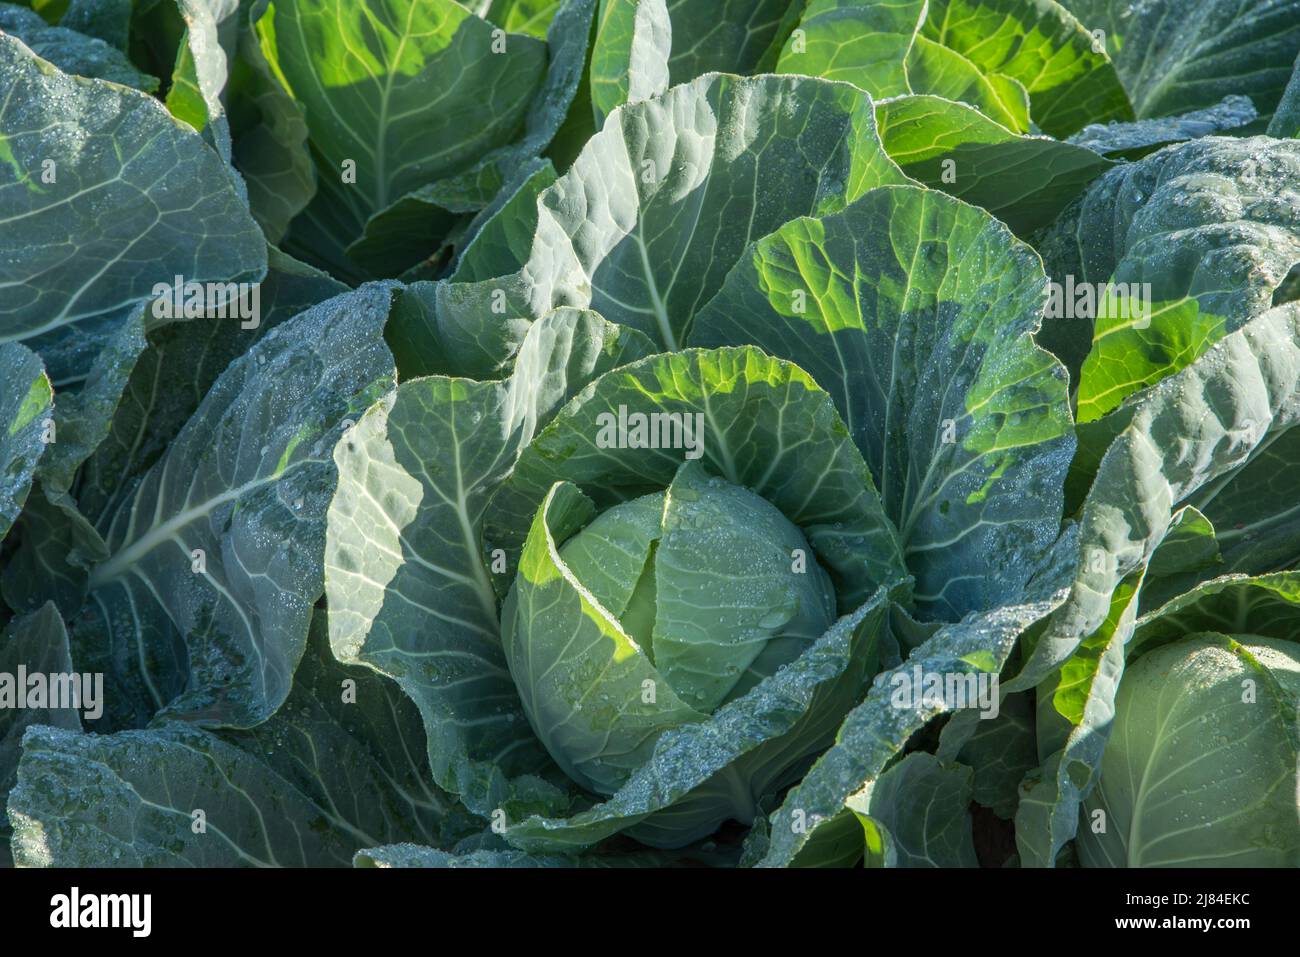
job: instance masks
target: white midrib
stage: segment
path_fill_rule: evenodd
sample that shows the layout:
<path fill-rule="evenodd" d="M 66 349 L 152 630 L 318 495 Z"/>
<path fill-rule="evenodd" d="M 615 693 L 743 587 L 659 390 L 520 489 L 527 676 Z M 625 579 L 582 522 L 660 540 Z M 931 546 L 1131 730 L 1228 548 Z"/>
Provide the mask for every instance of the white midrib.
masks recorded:
<path fill-rule="evenodd" d="M 222 506 L 261 486 L 282 478 L 285 472 L 270 476 L 266 476 L 226 491 L 178 513 L 163 523 L 155 526 L 146 534 L 132 543 L 93 571 L 89 579 L 89 588 L 93 590 L 115 580 L 146 555 L 167 541 L 174 540 L 178 531 Z"/>
<path fill-rule="evenodd" d="M 671 352 L 679 352 L 679 346 L 672 329 L 665 305 L 660 296 L 649 260 L 648 250 L 638 224 L 636 240 L 640 253 L 644 274 L 651 297 L 656 319 L 667 350 Z"/>
<path fill-rule="evenodd" d="M 375 152 L 378 177 L 377 189 L 378 193 L 378 206 L 382 211 L 388 204 L 387 142 L 390 102 L 394 83 L 404 50 L 411 33 L 413 16 L 417 5 L 412 3 L 408 9 L 405 26 L 393 59 L 393 68 L 386 77 L 381 96 L 381 106 L 378 121 L 378 134 Z"/>
<path fill-rule="evenodd" d="M 459 441 L 453 441 L 454 462 L 457 485 L 456 501 L 454 506 L 468 556 L 470 569 L 478 586 L 477 591 L 480 603 L 489 622 L 497 619 L 494 589 L 483 566 L 482 557 L 478 549 L 479 536 L 475 535 L 474 528 L 466 507 L 467 496 L 464 484 L 464 475 L 461 459 L 461 446 Z"/>

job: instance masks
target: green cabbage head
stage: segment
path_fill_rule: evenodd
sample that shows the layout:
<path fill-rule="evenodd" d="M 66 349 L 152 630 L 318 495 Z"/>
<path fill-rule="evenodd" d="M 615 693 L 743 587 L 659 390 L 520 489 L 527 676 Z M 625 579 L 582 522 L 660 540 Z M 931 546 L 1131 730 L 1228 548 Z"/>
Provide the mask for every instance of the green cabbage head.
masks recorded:
<path fill-rule="evenodd" d="M 659 735 L 669 728 L 703 719 L 791 661 L 830 627 L 835 617 L 835 596 L 830 578 L 816 561 L 804 534 L 775 507 L 751 491 L 708 474 L 697 462 L 686 462 L 668 489 L 609 507 L 561 546 L 553 568 L 569 581 L 605 628 L 590 632 L 591 644 L 563 616 L 548 612 L 517 615 L 519 583 L 510 596 L 504 638 L 507 659 L 531 725 L 555 761 L 574 780 L 595 793 L 613 795 L 648 758 Z"/>
<path fill-rule="evenodd" d="M 1270 637 L 1201 633 L 1144 653 L 1125 675 L 1118 694 L 1115 724 L 1102 761 L 1100 782 L 1085 805 L 1077 843 L 1082 862 L 1088 866 L 1275 867 L 1300 865 L 1300 820 L 1297 809 L 1297 733 L 1296 696 L 1300 691 L 1300 643 Z"/>

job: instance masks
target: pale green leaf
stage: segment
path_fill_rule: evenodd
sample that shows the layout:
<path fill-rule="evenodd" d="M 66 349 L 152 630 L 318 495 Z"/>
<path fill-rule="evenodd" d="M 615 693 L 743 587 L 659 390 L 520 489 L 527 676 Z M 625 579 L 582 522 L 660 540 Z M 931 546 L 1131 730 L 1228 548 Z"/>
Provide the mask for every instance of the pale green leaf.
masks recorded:
<path fill-rule="evenodd" d="M 901 185 L 873 191 L 843 211 L 816 219 L 796 219 L 754 245 L 696 321 L 691 343 L 706 345 L 751 343 L 800 365 L 828 392 L 875 477 L 885 511 L 899 531 L 908 570 L 917 578 L 916 601 L 924 617 L 949 620 L 1015 600 L 1040 556 L 1058 536 L 1061 514 L 1060 488 L 1074 447 L 1064 369 L 1034 343 L 1046 282 L 1036 255 L 990 215 L 939 193 Z M 1001 556 L 994 569 L 982 561 L 990 553 Z"/>

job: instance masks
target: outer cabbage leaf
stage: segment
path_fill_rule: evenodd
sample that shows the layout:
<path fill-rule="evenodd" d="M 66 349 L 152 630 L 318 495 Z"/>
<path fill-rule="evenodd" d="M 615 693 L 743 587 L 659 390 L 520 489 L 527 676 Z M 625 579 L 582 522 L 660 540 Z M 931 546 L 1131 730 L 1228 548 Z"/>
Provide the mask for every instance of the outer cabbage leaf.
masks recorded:
<path fill-rule="evenodd" d="M 302 110 L 277 77 L 261 47 L 254 25 L 264 14 L 268 0 L 254 0 L 238 18 L 236 48 L 240 69 L 230 78 L 229 97 L 232 114 L 232 162 L 239 171 L 246 186 L 251 213 L 271 243 L 280 243 L 294 218 L 306 207 L 316 192 L 316 173 L 308 143 L 308 129 Z"/>
<path fill-rule="evenodd" d="M 899 96 L 877 104 L 877 117 L 884 148 L 909 177 L 990 211 L 1023 238 L 1054 221 L 1071 200 L 1113 164 L 1092 151 L 1046 137 L 1018 135 L 989 119 L 972 106 L 929 95 Z"/>
<path fill-rule="evenodd" d="M 477 156 L 473 164 L 408 193 L 366 221 L 364 235 L 346 250 L 353 261 L 374 273 L 393 275 L 434 251 L 460 217 L 484 208 L 511 181 L 521 164 L 535 159 L 557 136 L 580 89 L 587 58 L 589 35 L 598 0 L 567 0 L 551 22 L 545 37 L 549 60 L 544 78 L 537 82 L 517 137 Z M 473 96 L 473 109 L 484 109 L 480 96 Z M 484 125 L 479 120 L 470 123 L 475 129 Z"/>
<path fill-rule="evenodd" d="M 354 866 L 360 868 L 432 868 L 436 869 L 485 868 L 489 869 L 554 868 L 662 868 L 676 866 L 735 866 L 734 856 L 708 849 L 707 844 L 698 849 L 689 848 L 676 852 L 648 850 L 585 854 L 577 856 L 554 854 L 531 854 L 512 849 L 445 850 L 412 844 L 402 844 L 371 848 L 358 852 L 354 858 Z"/>
<path fill-rule="evenodd" d="M 74 617 L 81 609 L 86 597 L 87 577 L 94 564 L 108 558 L 108 548 L 96 528 L 83 516 L 70 494 L 38 480 L 35 494 L 28 498 L 15 533 L 18 544 L 6 557 L 5 567 L 0 575 L 0 589 L 4 602 L 18 613 L 35 611 L 48 601 L 53 601 L 63 614 Z"/>
<path fill-rule="evenodd" d="M 258 326 L 246 330 L 240 321 L 207 319 L 161 326 L 148 332 L 148 343 L 138 361 L 127 368 L 130 374 L 111 410 L 102 440 L 93 442 L 94 454 L 87 460 L 77 488 L 78 504 L 98 525 L 105 511 L 124 492 L 123 483 L 149 469 L 202 402 L 221 372 L 279 325 L 307 309 L 347 291 L 346 287 L 319 271 L 269 247 L 267 276 L 260 284 Z"/>
<path fill-rule="evenodd" d="M 1279 104 L 1268 130 L 1269 135 L 1280 138 L 1300 138 L 1300 57 L 1297 57 L 1297 66 Z"/>
<path fill-rule="evenodd" d="M 394 4 L 362 0 L 282 0 L 270 3 L 255 25 L 266 59 L 303 110 L 319 174 L 319 193 L 294 226 L 290 251 L 316 251 L 329 264 L 347 269 L 341 250 L 359 236 L 367 220 L 410 191 L 465 169 L 484 152 L 511 141 L 523 126 L 524 114 L 545 70 L 546 46 L 532 36 L 506 36 L 504 52 L 494 52 L 495 28 L 452 0 L 400 0 Z"/>
<path fill-rule="evenodd" d="M 1216 105 L 1173 116 L 1128 122 L 1090 125 L 1069 138 L 1069 142 L 1114 158 L 1137 159 L 1161 147 L 1184 141 L 1227 132 L 1251 125 L 1258 117 L 1258 112 L 1249 97 L 1231 93 Z"/>
<path fill-rule="evenodd" d="M 61 26 L 101 39 L 120 50 L 127 50 L 128 45 L 132 0 L 69 0 L 66 10 L 58 22 Z"/>
<path fill-rule="evenodd" d="M 1089 351 L 1087 318 L 1050 317 L 1041 341 L 1060 356 L 1077 380 L 1079 421 L 1094 420 L 1117 406 L 1129 395 L 1186 366 L 1218 339 L 1273 304 L 1274 294 L 1300 256 L 1300 205 L 1294 185 L 1300 175 L 1300 144 L 1261 137 L 1242 140 L 1212 137 L 1185 143 L 1106 173 L 1058 222 L 1039 246 L 1052 278 L 1068 290 L 1067 277 L 1097 289 L 1110 282 L 1128 291 L 1150 284 L 1150 308 L 1146 314 L 1098 295 Z"/>
<path fill-rule="evenodd" d="M 589 79 L 595 127 L 600 128 L 612 110 L 626 103 L 636 103 L 664 93 L 669 85 L 668 64 L 672 40 L 672 28 L 666 0 L 603 0 L 592 51 Z"/>
<path fill-rule="evenodd" d="M 309 306 L 345 291 L 343 285 L 271 248 L 269 271 L 259 290 L 260 322 L 255 329 L 244 329 L 240 320 L 204 318 L 165 324 L 142 333 L 143 315 L 133 316 L 96 359 L 80 391 L 61 396 L 55 419 L 58 439 L 39 472 L 44 494 L 32 500 L 22 518 L 23 546 L 11 555 L 0 580 L 6 601 L 16 609 L 32 610 L 51 599 L 69 616 L 76 615 L 84 599 L 87 572 L 94 562 L 107 559 L 107 548 L 95 528 L 107 526 L 109 512 L 134 490 L 134 485 L 155 462 L 193 414 L 221 372 L 273 328 Z M 74 500 L 67 494 L 79 468 Z"/>
<path fill-rule="evenodd" d="M 672 26 L 673 44 L 668 62 L 670 82 L 674 84 L 686 82 L 707 72 L 720 71 L 745 74 L 761 70 L 763 58 L 779 35 L 788 10 L 795 5 L 788 0 L 667 0 L 667 7 Z"/>
<path fill-rule="evenodd" d="M 386 842 L 440 842 L 453 803 L 429 783 L 419 718 L 412 704 L 394 684 L 368 669 L 341 667 L 330 654 L 323 624 L 318 622 L 285 708 L 251 731 L 211 733 L 180 722 L 167 722 L 148 730 L 93 736 L 47 727 L 33 728 L 25 737 L 18 782 L 10 797 L 16 863 L 24 866 L 97 867 L 349 866 L 358 849 Z"/>
<path fill-rule="evenodd" d="M 1193 506 L 1184 506 L 1175 513 L 1169 529 L 1148 564 L 1139 598 L 1139 613 L 1144 614 L 1177 596 L 1186 594 L 1199 583 L 1223 574 L 1224 562 L 1212 523 Z"/>
<path fill-rule="evenodd" d="M 58 491 L 66 491 L 72 486 L 77 470 L 103 441 L 115 408 L 120 400 L 128 379 L 146 344 L 145 335 L 148 307 L 142 306 L 129 313 L 106 341 L 92 362 L 78 389 L 67 383 L 59 390 L 58 401 L 53 418 L 56 439 L 40 466 L 40 476 L 45 484 Z M 172 324 L 172 328 L 210 325 L 207 320 Z M 225 323 L 210 322 L 212 326 L 221 326 Z"/>
<path fill-rule="evenodd" d="M 973 770 L 972 800 L 991 809 L 1001 818 L 1009 820 L 1013 817 L 1020 798 L 1019 786 L 1026 774 L 1038 766 L 1033 707 L 1027 694 L 1008 695 L 1001 700 L 996 718 L 978 720 L 975 728 L 959 749 L 959 762 Z"/>
<path fill-rule="evenodd" d="M 482 382 L 438 376 L 408 380 L 365 414 L 334 450 L 340 479 L 328 516 L 326 579 L 332 648 L 342 661 L 365 663 L 396 679 L 418 706 L 424 719 L 434 779 L 486 817 L 499 803 L 544 801 L 555 807 L 567 806 L 566 783 L 529 729 L 501 651 L 496 596 L 480 541 L 487 500 L 514 466 L 520 449 L 555 410 L 596 375 L 652 351 L 645 337 L 577 310 L 560 310 L 533 325 L 509 380 Z M 546 771 L 558 784 L 544 784 L 533 775 Z"/>
<path fill-rule="evenodd" d="M 1053 0 L 910 0 L 885 4 L 872 0 L 810 0 L 804 9 L 801 22 L 783 48 L 776 70 L 850 81 L 878 97 L 925 93 L 970 104 L 991 120 L 1016 133 L 1028 132 L 1033 124 L 1057 137 L 1072 134 L 1087 123 L 1130 118 L 1133 113 L 1114 67 L 1072 16 Z"/>
<path fill-rule="evenodd" d="M 776 67 L 778 73 L 800 74 L 850 82 L 879 98 L 920 92 L 968 102 L 1005 127 L 1020 132 L 1029 130 L 1029 97 L 1022 84 L 1001 75 L 988 76 L 966 57 L 921 33 L 928 7 L 926 0 L 905 0 L 901 3 L 878 3 L 873 0 L 808 0 L 797 28 L 783 46 Z"/>
<path fill-rule="evenodd" d="M 1040 684 L 1037 690 L 1037 738 L 1042 767 L 1025 776 L 1015 820 L 1016 845 L 1025 866 L 1052 866 L 1059 846 L 1072 835 L 1068 814 L 1094 782 L 1090 779 L 1114 716 L 1114 699 L 1124 671 L 1125 648 L 1135 625 L 1141 580 L 1140 570 L 1122 581 L 1113 592 L 1106 620 L 1080 643 L 1058 672 Z"/>
<path fill-rule="evenodd" d="M 970 612 L 1009 603 L 1019 595 L 1038 559 L 1060 532 L 1062 483 L 1074 448 L 1065 372 L 1056 359 L 1033 343 L 1047 283 L 1035 254 L 988 214 L 943 194 L 901 185 L 874 190 L 841 213 L 793 221 L 756 243 L 696 320 L 691 342 L 706 345 L 750 342 L 796 363 L 828 391 L 876 479 L 885 512 L 899 530 L 907 568 L 917 578 L 916 602 L 922 617 L 955 620 Z M 992 570 L 984 561 L 990 553 L 1001 557 Z"/>
<path fill-rule="evenodd" d="M 0 108 L 0 255 L 0 288 L 6 288 L 0 307 L 0 341 L 24 341 L 44 354 L 55 347 L 73 350 L 74 356 L 63 364 L 69 374 L 83 373 L 95 354 L 95 335 L 101 327 L 111 334 L 134 305 L 150 297 L 155 284 L 181 275 L 188 281 L 256 281 L 266 268 L 266 245 L 218 157 L 187 127 L 173 120 L 155 99 L 119 86 L 67 76 L 32 55 L 15 39 L 0 35 L 0 80 L 11 91 Z"/>
<path fill-rule="evenodd" d="M 1133 110 L 1114 64 L 1085 28 L 1057 0 L 929 0 L 927 15 L 920 35 L 963 55 L 988 75 L 1009 77 L 1021 83 L 1029 94 L 1032 119 L 1036 126 L 1057 138 L 1074 132 L 1089 123 L 1132 118 Z"/>
<path fill-rule="evenodd" d="M 509 32 L 544 37 L 551 21 L 562 4 L 562 0 L 473 0 L 465 5 Z"/>
<path fill-rule="evenodd" d="M 786 20 L 802 4 L 791 4 L 789 0 L 608 0 L 602 6 L 600 29 L 595 42 L 591 75 L 592 97 L 597 129 L 614 107 L 660 94 L 669 87 L 715 71 L 742 74 L 763 70 L 773 44 L 794 26 Z"/>
<path fill-rule="evenodd" d="M 1137 621 L 1128 654 L 1130 660 L 1151 650 L 1200 632 L 1215 632 L 1293 640 L 1300 628 L 1300 572 L 1279 572 L 1261 576 L 1227 575 L 1202 582 L 1145 613 Z M 1168 546 L 1167 538 L 1153 558 L 1152 567 Z"/>
<path fill-rule="evenodd" d="M 640 330 L 671 351 L 681 346 L 695 312 L 711 297 L 750 242 L 795 216 L 837 210 L 873 186 L 906 181 L 880 147 L 870 98 L 850 85 L 803 78 L 766 76 L 746 78 L 714 74 L 672 89 L 661 97 L 620 107 L 586 146 L 569 171 L 540 196 L 538 230 L 528 262 L 518 274 L 475 284 L 453 284 L 439 291 L 437 323 L 500 338 L 508 320 L 536 318 L 558 305 L 590 306 L 612 321 Z M 496 348 L 503 364 L 512 352 L 508 338 Z"/>
<path fill-rule="evenodd" d="M 19 39 L 38 56 L 48 61 L 67 73 L 95 79 L 101 79 L 151 93 L 158 89 L 158 79 L 138 70 L 124 53 L 103 40 L 69 28 L 65 17 L 60 26 L 51 26 L 35 11 L 7 3 L 0 3 L 0 30 Z"/>
<path fill-rule="evenodd" d="M 865 700 L 848 714 L 836 735 L 835 744 L 815 763 L 771 817 L 769 843 L 760 866 L 807 866 L 851 863 L 864 855 L 863 831 L 852 812 L 870 806 L 872 792 L 912 736 L 934 718 L 946 712 L 949 706 L 929 698 L 913 701 L 909 707 L 897 707 L 892 699 L 896 676 L 908 674 L 918 667 L 924 672 L 947 674 L 996 674 L 1004 666 L 1023 631 L 1059 606 L 1063 594 L 967 616 L 962 622 L 945 625 L 895 669 L 877 675 Z"/>
<path fill-rule="evenodd" d="M 0 672 L 16 682 L 19 667 L 25 667 L 29 674 L 68 675 L 73 672 L 67 635 L 62 618 L 51 603 L 32 614 L 14 619 L 0 636 Z M 45 707 L 0 707 L 0 867 L 6 863 L 10 839 L 9 822 L 3 805 L 15 782 L 24 732 L 31 726 L 42 725 L 77 731 L 81 730 L 80 714 L 74 709 L 51 707 L 55 702 L 47 702 Z"/>
<path fill-rule="evenodd" d="M 1300 822 L 1296 813 L 1300 735 L 1296 714 L 1300 682 L 1300 646 L 1290 640 L 1210 633 L 1196 635 L 1145 654 L 1130 670 L 1118 693 L 1116 722 L 1119 729 L 1110 739 L 1101 765 L 1102 779 L 1084 807 L 1077 852 L 1084 866 L 1129 867 L 1293 867 L 1300 863 Z"/>
<path fill-rule="evenodd" d="M 867 790 L 848 799 L 847 806 L 854 812 L 866 833 L 866 863 L 870 866 L 909 867 L 977 867 L 970 809 L 973 791 L 973 770 L 961 764 L 942 764 L 929 753 L 917 752 L 908 755 L 892 766 Z"/>
<path fill-rule="evenodd" d="M 145 717 L 165 705 L 169 715 L 209 725 L 252 726 L 267 718 L 284 700 L 306 640 L 312 606 L 323 591 L 324 517 L 337 475 L 330 454 L 336 435 L 390 386 L 395 373 L 381 334 L 391 298 L 387 286 L 370 286 L 325 302 L 275 329 L 220 375 L 189 421 L 139 483 L 105 513 L 101 530 L 110 555 L 89 574 L 89 615 L 78 620 L 73 643 L 79 666 L 106 672 L 116 704 Z"/>
<path fill-rule="evenodd" d="M 441 869 L 464 868 L 509 869 L 520 868 L 569 868 L 581 865 L 578 859 L 561 855 L 537 856 L 514 850 L 476 851 L 460 855 L 433 847 L 405 844 L 376 847 L 357 852 L 354 858 L 354 866 L 360 868 L 428 868 Z"/>
<path fill-rule="evenodd" d="M 1017 831 L 1023 861 L 1050 865 L 1076 829 L 1079 803 L 1093 786 L 1113 710 L 1113 691 L 1122 673 L 1124 630 L 1132 628 L 1133 596 L 1144 568 L 1170 529 L 1176 504 L 1191 502 L 1231 482 L 1236 472 L 1268 464 L 1270 447 L 1292 433 L 1300 420 L 1300 306 L 1286 306 L 1267 312 L 1214 345 L 1201 359 L 1154 387 L 1134 408 L 1129 422 L 1106 452 L 1081 516 L 1078 572 L 1067 601 L 1055 614 L 1015 678 L 1002 684 L 1004 692 L 1026 691 L 1066 668 L 1068 694 L 1052 695 L 1051 707 L 1063 721 L 1050 730 L 1053 742 L 1069 741 L 1069 750 L 1048 756 L 1033 811 L 1038 823 Z M 1040 712 L 1040 733 L 1046 724 Z"/>
<path fill-rule="evenodd" d="M 1104 30 L 1106 50 L 1110 51 L 1139 118 L 1166 116 L 1215 105 L 1227 89 L 1249 95 L 1264 118 L 1273 113 L 1300 48 L 1300 23 L 1294 0 L 1203 0 L 1189 6 L 1184 0 L 1062 0 L 1088 30 Z"/>
<path fill-rule="evenodd" d="M 225 162 L 231 162 L 231 135 L 223 97 L 229 73 L 227 51 L 223 46 L 223 40 L 229 45 L 233 54 L 238 41 L 239 0 L 175 0 L 185 26 L 165 101 L 170 112 L 204 134 Z M 242 181 L 237 185 L 243 189 Z"/>
<path fill-rule="evenodd" d="M 0 344 L 0 379 L 4 384 L 0 391 L 0 541 L 4 538 L 21 512 L 31 487 L 37 464 L 47 447 L 45 439 L 49 424 L 53 395 L 51 384 L 38 358 L 21 344 Z"/>
<path fill-rule="evenodd" d="M 539 194 L 557 180 L 557 173 L 549 160 L 536 159 L 521 168 L 519 177 L 506 185 L 494 201 L 477 216 L 460 242 L 463 249 L 451 278 L 452 282 L 475 282 L 515 272 L 522 267 L 529 255 L 538 220 L 537 203 Z"/>

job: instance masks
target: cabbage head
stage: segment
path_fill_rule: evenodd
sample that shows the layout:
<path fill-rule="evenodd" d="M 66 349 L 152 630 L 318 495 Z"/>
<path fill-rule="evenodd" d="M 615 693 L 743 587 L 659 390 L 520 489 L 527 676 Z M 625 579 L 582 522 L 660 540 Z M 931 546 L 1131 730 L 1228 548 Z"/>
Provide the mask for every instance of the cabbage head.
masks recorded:
<path fill-rule="evenodd" d="M 769 503 L 746 489 L 709 475 L 695 462 L 681 466 L 668 489 L 610 507 L 561 546 L 557 562 L 526 560 L 505 607 L 503 633 L 506 656 L 530 723 L 551 755 L 570 777 L 593 792 L 612 795 L 649 756 L 660 732 L 702 719 L 795 659 L 831 626 L 835 616 L 835 596 L 829 576 L 817 563 L 802 532 Z M 537 595 L 547 568 L 556 570 L 607 627 L 590 641 L 578 641 L 561 616 L 563 607 L 538 605 Z M 537 529 L 537 551 L 547 548 L 545 529 Z"/>
<path fill-rule="evenodd" d="M 1081 861 L 1087 866 L 1168 867 L 1292 867 L 1300 865 L 1300 814 L 1297 809 L 1298 753 L 1295 698 L 1300 692 L 1300 643 L 1262 636 L 1201 633 L 1143 654 L 1125 675 L 1117 697 L 1115 724 L 1101 764 L 1100 783 L 1085 805 L 1077 843 Z"/>

